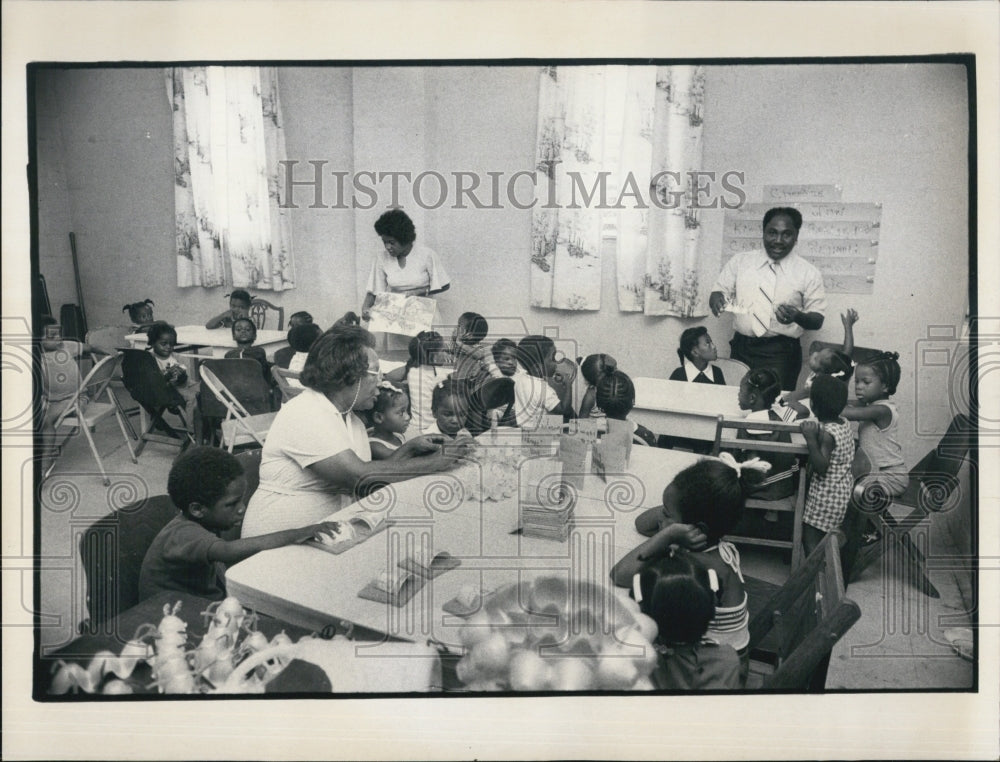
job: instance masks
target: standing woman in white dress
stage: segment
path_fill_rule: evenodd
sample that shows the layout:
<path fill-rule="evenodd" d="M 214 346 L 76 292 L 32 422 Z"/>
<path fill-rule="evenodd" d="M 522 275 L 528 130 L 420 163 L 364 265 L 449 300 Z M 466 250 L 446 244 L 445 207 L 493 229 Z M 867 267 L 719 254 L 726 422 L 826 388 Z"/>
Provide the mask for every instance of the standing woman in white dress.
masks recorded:
<path fill-rule="evenodd" d="M 362 306 L 362 318 L 367 321 L 377 294 L 386 292 L 401 293 L 414 296 L 429 296 L 446 291 L 450 285 L 449 277 L 438 256 L 432 249 L 417 242 L 414 223 L 402 209 L 392 209 L 381 215 L 373 226 L 385 248 L 375 257 L 367 284 L 367 293 Z"/>

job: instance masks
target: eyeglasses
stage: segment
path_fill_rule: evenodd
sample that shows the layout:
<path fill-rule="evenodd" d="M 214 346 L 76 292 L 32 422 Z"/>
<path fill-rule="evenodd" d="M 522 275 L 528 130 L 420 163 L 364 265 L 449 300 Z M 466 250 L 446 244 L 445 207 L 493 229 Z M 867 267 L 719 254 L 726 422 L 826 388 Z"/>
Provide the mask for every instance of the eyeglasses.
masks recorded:
<path fill-rule="evenodd" d="M 376 382 L 381 383 L 383 379 L 383 374 L 380 369 L 374 370 L 366 369 L 366 374 L 372 375 L 376 377 Z"/>

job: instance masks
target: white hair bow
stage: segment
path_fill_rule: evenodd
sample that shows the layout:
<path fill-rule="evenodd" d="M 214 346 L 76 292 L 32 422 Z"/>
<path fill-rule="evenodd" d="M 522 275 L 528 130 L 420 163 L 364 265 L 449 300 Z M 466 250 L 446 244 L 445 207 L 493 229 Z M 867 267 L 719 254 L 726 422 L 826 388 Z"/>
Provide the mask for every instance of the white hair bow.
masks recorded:
<path fill-rule="evenodd" d="M 846 378 L 848 371 L 842 370 L 836 373 L 828 374 L 834 378 Z M 849 364 L 850 371 L 853 371 L 856 367 L 856 363 L 852 360 Z"/>
<path fill-rule="evenodd" d="M 737 474 L 737 478 L 740 478 L 742 469 L 749 469 L 758 471 L 765 473 L 770 470 L 771 464 L 757 457 L 751 459 L 743 462 L 738 462 L 730 452 L 721 452 L 718 457 L 721 461 L 735 470 Z"/>

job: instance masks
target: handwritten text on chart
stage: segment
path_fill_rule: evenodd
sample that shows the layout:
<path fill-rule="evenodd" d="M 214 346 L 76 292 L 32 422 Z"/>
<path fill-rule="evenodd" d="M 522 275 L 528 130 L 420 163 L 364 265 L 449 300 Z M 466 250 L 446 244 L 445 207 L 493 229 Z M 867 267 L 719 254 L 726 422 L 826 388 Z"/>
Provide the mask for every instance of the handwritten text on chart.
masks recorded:
<path fill-rule="evenodd" d="M 816 257 L 861 257 L 867 259 L 876 259 L 878 255 L 878 246 L 877 241 L 858 239 L 814 239 L 798 241 L 793 252 L 805 258 Z M 762 240 L 758 237 L 753 238 L 741 237 L 726 237 L 723 241 L 723 251 L 726 256 L 762 248 Z"/>
<path fill-rule="evenodd" d="M 837 201 L 841 199 L 842 188 L 837 185 L 807 184 L 797 185 L 770 185 L 764 186 L 762 198 L 769 202 Z"/>
<path fill-rule="evenodd" d="M 805 220 L 799 232 L 799 241 L 812 238 L 861 238 L 875 240 L 879 238 L 880 227 L 878 222 L 861 220 L 825 221 Z M 728 214 L 725 219 L 724 234 L 730 237 L 755 237 L 760 241 L 762 234 L 761 219 L 742 219 Z"/>
<path fill-rule="evenodd" d="M 874 203 L 808 202 L 789 202 L 788 205 L 798 209 L 806 220 L 814 221 L 821 220 L 864 220 L 877 223 L 881 218 L 882 204 Z M 755 219 L 759 222 L 767 211 L 775 205 L 772 203 L 752 203 L 742 207 L 733 214 L 741 219 Z"/>

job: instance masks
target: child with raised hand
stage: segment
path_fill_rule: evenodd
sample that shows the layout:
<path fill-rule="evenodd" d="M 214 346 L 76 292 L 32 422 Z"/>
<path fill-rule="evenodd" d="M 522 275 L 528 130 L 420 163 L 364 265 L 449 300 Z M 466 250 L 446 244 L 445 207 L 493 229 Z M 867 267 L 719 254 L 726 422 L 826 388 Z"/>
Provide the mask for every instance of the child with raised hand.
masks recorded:
<path fill-rule="evenodd" d="M 901 377 L 901 369 L 898 362 L 898 352 L 884 352 L 872 360 L 857 366 L 854 373 L 856 399 L 843 410 L 842 415 L 847 421 L 858 421 L 858 450 L 864 454 L 867 473 L 861 476 L 858 485 L 865 496 L 861 499 L 864 505 L 882 504 L 892 497 L 902 495 L 908 487 L 909 477 L 903 458 L 899 435 L 899 414 L 896 404 L 889 399 L 895 393 Z M 864 538 L 866 543 L 877 541 L 880 535 L 872 528 Z"/>
<path fill-rule="evenodd" d="M 581 374 L 587 385 L 582 397 L 578 417 L 582 418 L 593 417 L 599 417 L 604 414 L 596 404 L 596 387 L 598 379 L 602 376 L 613 371 L 617 368 L 616 360 L 608 354 L 592 354 L 584 358 L 577 358 Z"/>
<path fill-rule="evenodd" d="M 839 529 L 845 517 L 853 484 L 851 469 L 855 448 L 850 424 L 841 416 L 847 402 L 847 384 L 828 375 L 816 375 L 810 390 L 810 403 L 817 420 L 807 420 L 800 423 L 809 451 L 809 461 L 813 471 L 806 499 L 803 517 L 803 544 L 806 556 L 810 554 L 826 535 Z"/>
<path fill-rule="evenodd" d="M 694 690 L 737 689 L 741 687 L 741 661 L 735 649 L 730 644 L 721 644 L 707 636 L 709 625 L 715 615 L 716 609 L 711 573 L 694 556 L 680 549 L 673 550 L 645 566 L 633 576 L 630 592 L 642 611 L 656 621 L 658 632 L 654 646 L 658 652 L 657 665 L 650 677 L 656 688 L 664 690 Z"/>
<path fill-rule="evenodd" d="M 714 616 L 708 628 L 708 634 L 715 641 L 731 645 L 740 655 L 745 674 L 749 664 L 747 648 L 749 641 L 747 598 L 738 552 L 733 544 L 721 539 L 736 526 L 743 513 L 747 496 L 761 481 L 770 465 L 756 459 L 738 463 L 729 453 L 723 452 L 719 458 L 704 458 L 680 472 L 664 490 L 661 507 L 647 510 L 638 516 L 635 522 L 636 530 L 651 538 L 631 551 L 613 567 L 611 574 L 614 584 L 623 587 L 631 586 L 634 575 L 651 563 L 670 554 L 672 547 L 677 546 L 696 552 L 698 561 L 718 579 Z"/>
<path fill-rule="evenodd" d="M 380 384 L 378 395 L 369 414 L 371 425 L 369 432 L 369 442 L 372 460 L 388 459 L 405 442 L 402 436 L 410 424 L 409 399 L 406 393 L 396 388 L 386 380 Z"/>
<path fill-rule="evenodd" d="M 140 600 L 164 591 L 184 592 L 212 600 L 225 599 L 225 566 L 234 564 L 261 551 L 305 541 L 323 533 L 335 533 L 339 527 L 338 522 L 326 522 L 245 539 L 225 540 L 220 537 L 221 533 L 240 524 L 245 511 L 244 496 L 247 486 L 243 468 L 236 457 L 222 449 L 210 447 L 193 447 L 178 457 L 171 468 L 166 489 L 179 513 L 159 532 L 146 554 L 141 567 L 139 586 Z"/>
<path fill-rule="evenodd" d="M 808 399 L 813 380 L 819 375 L 827 375 L 848 383 L 854 371 L 854 365 L 851 358 L 854 348 L 853 325 L 860 319 L 856 309 L 848 308 L 841 316 L 844 332 L 844 340 L 840 350 L 825 348 L 810 354 L 808 361 L 809 373 L 801 389 L 790 392 L 779 401 L 794 410 L 800 418 L 808 417 L 809 411 L 799 400 Z"/>
<path fill-rule="evenodd" d="M 242 317 L 248 317 L 251 304 L 251 298 L 249 293 L 242 289 L 236 289 L 229 296 L 229 309 L 210 319 L 204 326 L 208 329 L 213 329 L 223 327 L 231 327 L 235 320 Z"/>
<path fill-rule="evenodd" d="M 190 412 L 194 411 L 200 384 L 189 379 L 185 365 L 174 355 L 174 348 L 177 343 L 177 333 L 173 326 L 166 323 L 154 323 L 147 333 L 149 348 L 160 370 L 169 384 L 177 389 L 184 401 L 184 408 Z M 194 417 L 192 414 L 188 423 L 189 430 L 194 431 Z"/>
<path fill-rule="evenodd" d="M 123 308 L 122 312 L 127 312 L 136 332 L 146 331 L 155 322 L 152 307 L 155 303 L 148 298 L 143 301 L 127 304 Z"/>
<path fill-rule="evenodd" d="M 629 376 L 621 371 L 605 366 L 605 371 L 597 380 L 595 394 L 596 407 L 602 411 L 610 420 L 628 421 L 628 415 L 634 407 L 635 397 L 634 386 Z M 632 426 L 632 443 L 643 445 L 655 446 L 657 438 L 655 434 L 645 427 L 635 422 L 629 422 Z"/>
<path fill-rule="evenodd" d="M 670 374 L 669 380 L 725 385 L 724 375 L 719 367 L 710 364 L 718 359 L 718 354 L 706 327 L 697 325 L 682 332 L 677 352 L 681 365 Z"/>

